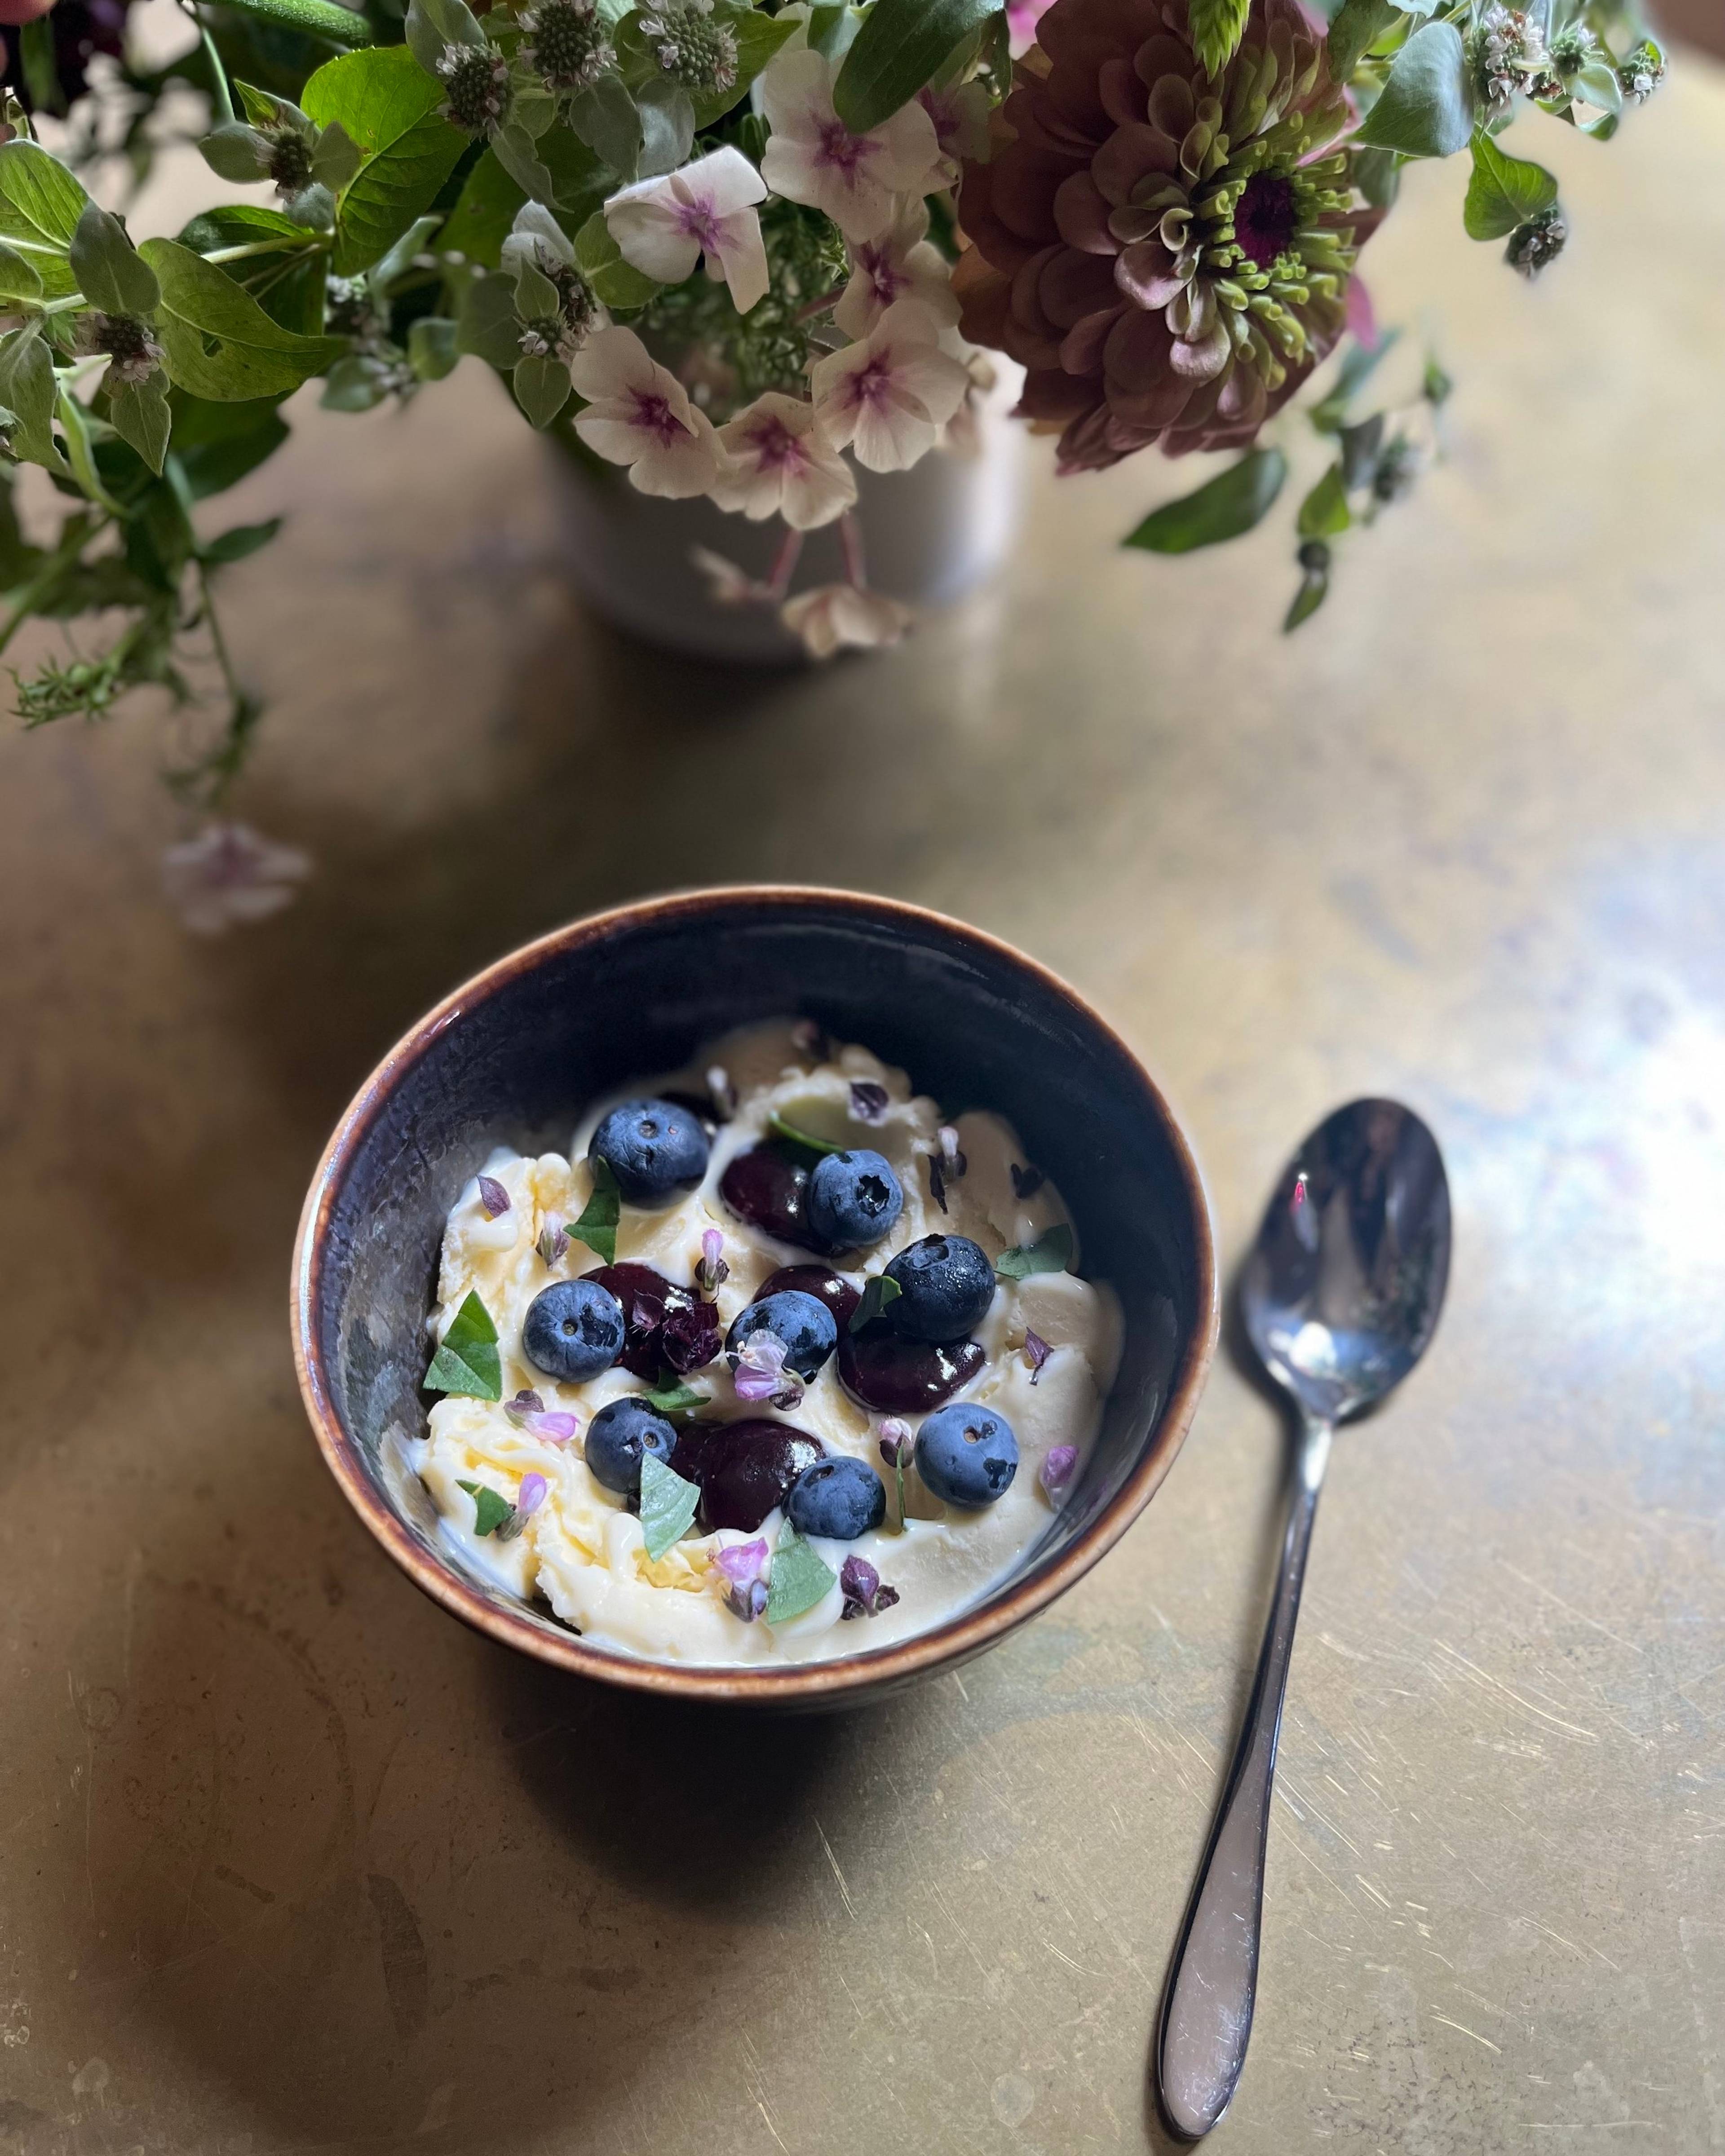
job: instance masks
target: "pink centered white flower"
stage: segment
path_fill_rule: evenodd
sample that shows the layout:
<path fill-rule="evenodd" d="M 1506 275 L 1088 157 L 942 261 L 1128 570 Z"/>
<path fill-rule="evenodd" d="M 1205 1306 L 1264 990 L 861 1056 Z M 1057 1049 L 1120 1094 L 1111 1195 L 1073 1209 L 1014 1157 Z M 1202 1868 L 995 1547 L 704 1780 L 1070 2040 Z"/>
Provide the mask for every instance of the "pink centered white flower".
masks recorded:
<path fill-rule="evenodd" d="M 843 647 L 865 649 L 893 645 L 901 641 L 914 618 L 910 609 L 886 595 L 846 583 L 817 587 L 793 597 L 781 608 L 780 617 L 786 628 L 799 637 L 813 658 L 825 660 Z"/>
<path fill-rule="evenodd" d="M 767 188 L 759 172 L 737 149 L 727 145 L 670 175 L 636 183 L 613 197 L 604 206 L 605 223 L 628 263 L 664 285 L 679 284 L 691 275 L 703 256 L 709 278 L 726 282 L 738 313 L 747 313 L 768 291 L 768 269 L 756 205 L 766 198 Z"/>
<path fill-rule="evenodd" d="M 888 308 L 902 297 L 916 299 L 940 325 L 957 326 L 961 305 L 952 290 L 947 266 L 938 249 L 927 240 L 929 220 L 926 203 L 912 197 L 900 203 L 891 223 L 875 238 L 853 244 L 849 250 L 854 272 L 834 312 L 837 326 L 852 340 L 866 336 Z"/>
<path fill-rule="evenodd" d="M 767 392 L 720 430 L 718 437 L 731 466 L 713 491 L 719 506 L 759 521 L 777 513 L 794 530 L 805 531 L 831 522 L 857 500 L 855 474 L 823 434 L 810 403 L 780 393 Z"/>
<path fill-rule="evenodd" d="M 942 184 L 942 158 L 932 122 L 921 105 L 911 102 L 867 134 L 853 135 L 837 116 L 832 100 L 832 70 L 821 54 L 803 47 L 779 54 L 761 79 L 762 104 L 772 132 L 762 161 L 761 175 L 773 193 L 823 210 L 850 240 L 860 241 L 877 235 L 891 220 L 896 195 L 922 196 Z"/>
<path fill-rule="evenodd" d="M 860 464 L 880 472 L 913 466 L 937 442 L 941 429 L 957 410 L 970 385 L 967 367 L 938 346 L 939 324 L 919 302 L 904 298 L 888 307 L 867 337 L 818 362 L 810 373 L 815 413 L 828 439 L 837 446 L 850 445 Z"/>
<path fill-rule="evenodd" d="M 310 856 L 301 850 L 269 841 L 243 824 L 213 822 L 190 840 L 170 848 L 162 855 L 162 875 L 166 893 L 187 928 L 203 936 L 222 934 L 231 926 L 262 920 L 289 906 L 313 866 Z"/>
<path fill-rule="evenodd" d="M 634 331 L 614 326 L 590 338 L 570 367 L 574 388 L 588 403 L 573 424 L 580 439 L 602 459 L 629 467 L 634 485 L 645 493 L 677 499 L 709 493 L 724 470 L 724 454 L 711 423 L 691 403 L 675 376 L 654 361 Z"/>

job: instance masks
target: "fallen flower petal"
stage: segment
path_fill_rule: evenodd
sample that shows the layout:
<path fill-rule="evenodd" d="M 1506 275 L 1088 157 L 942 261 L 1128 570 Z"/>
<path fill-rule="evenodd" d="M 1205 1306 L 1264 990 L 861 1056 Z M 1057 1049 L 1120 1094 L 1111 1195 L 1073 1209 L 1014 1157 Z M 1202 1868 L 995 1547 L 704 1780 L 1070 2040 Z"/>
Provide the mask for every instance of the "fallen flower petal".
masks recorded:
<path fill-rule="evenodd" d="M 261 921 L 289 906 L 313 868 L 311 857 L 300 850 L 268 841 L 244 824 L 211 823 L 190 840 L 168 849 L 162 856 L 162 874 L 165 891 L 186 927 L 198 934 L 218 935 L 234 925 Z"/>
<path fill-rule="evenodd" d="M 1051 1353 L 1049 1344 L 1034 1331 L 1027 1328 L 1024 1345 L 1024 1353 L 1032 1373 L 1030 1382 L 1033 1387 L 1039 1382 L 1042 1369 Z"/>
<path fill-rule="evenodd" d="M 1073 1477 L 1078 1458 L 1077 1448 L 1070 1445 L 1052 1446 L 1046 1454 L 1038 1476 L 1039 1484 L 1051 1503 L 1058 1506 Z"/>
<path fill-rule="evenodd" d="M 489 1219 L 495 1219 L 511 1209 L 511 1201 L 507 1190 L 502 1183 L 489 1175 L 480 1174 L 477 1178 L 478 1194 L 481 1207 Z"/>

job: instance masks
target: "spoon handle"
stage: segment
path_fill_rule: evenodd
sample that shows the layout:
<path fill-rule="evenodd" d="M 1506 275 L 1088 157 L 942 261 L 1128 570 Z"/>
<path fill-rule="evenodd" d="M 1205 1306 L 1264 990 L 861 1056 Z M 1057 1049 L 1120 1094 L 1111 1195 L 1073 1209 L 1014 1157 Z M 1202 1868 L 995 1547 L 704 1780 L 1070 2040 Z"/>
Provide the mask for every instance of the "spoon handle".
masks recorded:
<path fill-rule="evenodd" d="M 1287 1671 L 1313 1521 L 1334 1431 L 1332 1424 L 1308 1415 L 1303 1420 L 1293 1502 L 1286 1532 L 1278 1578 L 1244 1727 L 1174 1959 L 1163 2013 L 1157 2064 L 1161 2101 L 1168 2124 L 1184 2138 L 1196 2140 L 1217 2124 L 1232 2098 L 1244 2065 L 1254 2011 L 1269 1811 Z"/>

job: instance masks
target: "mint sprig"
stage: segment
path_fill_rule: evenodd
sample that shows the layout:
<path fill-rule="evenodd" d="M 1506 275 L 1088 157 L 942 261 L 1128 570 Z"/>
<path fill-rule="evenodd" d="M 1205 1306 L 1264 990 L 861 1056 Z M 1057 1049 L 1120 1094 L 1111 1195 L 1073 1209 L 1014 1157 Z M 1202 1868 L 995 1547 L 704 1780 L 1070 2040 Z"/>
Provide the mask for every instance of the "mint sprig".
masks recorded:
<path fill-rule="evenodd" d="M 424 1390 L 492 1401 L 501 1401 L 501 1374 L 497 1331 L 478 1293 L 470 1291 L 460 1306 L 433 1358 L 423 1383 Z"/>
<path fill-rule="evenodd" d="M 835 1586 L 838 1577 L 787 1519 L 781 1527 L 773 1560 L 765 1620 L 770 1625 L 789 1620 L 813 1608 Z"/>
<path fill-rule="evenodd" d="M 710 1403 L 711 1394 L 684 1383 L 665 1384 L 638 1397 L 660 1414 L 669 1417 L 687 1414 Z"/>
<path fill-rule="evenodd" d="M 768 1127 L 773 1134 L 782 1140 L 819 1155 L 835 1155 L 847 1151 L 845 1144 L 833 1142 L 814 1136 L 791 1122 L 776 1110 L 769 1114 Z"/>
<path fill-rule="evenodd" d="M 566 1235 L 588 1245 L 607 1265 L 615 1264 L 617 1230 L 620 1213 L 620 1194 L 612 1170 L 602 1158 L 593 1161 L 593 1190 L 579 1219 L 565 1224 Z"/>
<path fill-rule="evenodd" d="M 462 1479 L 457 1486 L 472 1496 L 475 1506 L 475 1534 L 481 1538 L 495 1535 L 515 1517 L 516 1508 L 491 1487 Z"/>
<path fill-rule="evenodd" d="M 1016 1281 L 1037 1274 L 1057 1273 L 1069 1270 L 1074 1252 L 1074 1240 L 1071 1229 L 1064 1224 L 1049 1229 L 1034 1244 L 1008 1250 L 995 1260 L 994 1270 L 999 1277 Z"/>
<path fill-rule="evenodd" d="M 860 1332 L 901 1295 L 902 1291 L 897 1281 L 884 1272 L 871 1276 L 866 1281 L 860 1299 L 849 1322 L 848 1330 L 852 1335 Z"/>
<path fill-rule="evenodd" d="M 678 1475 L 650 1454 L 643 1453 L 639 1513 L 647 1554 L 654 1562 L 662 1558 L 685 1532 L 694 1520 L 700 1494 L 696 1486 Z"/>

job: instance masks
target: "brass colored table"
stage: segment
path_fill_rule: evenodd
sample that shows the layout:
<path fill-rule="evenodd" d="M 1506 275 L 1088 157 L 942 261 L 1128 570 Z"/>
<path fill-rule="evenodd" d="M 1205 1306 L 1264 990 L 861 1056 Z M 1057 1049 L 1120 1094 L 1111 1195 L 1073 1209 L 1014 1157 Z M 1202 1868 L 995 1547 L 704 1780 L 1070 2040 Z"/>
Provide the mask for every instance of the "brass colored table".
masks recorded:
<path fill-rule="evenodd" d="M 347 1514 L 305 1430 L 287 1353 L 286 1260 L 300 1194 L 330 1123 L 376 1054 L 433 995 L 528 932 L 656 885 L 757 875 L 851 882 L 932 901 L 1028 944 L 1116 1014 L 1187 1113 L 1233 1257 L 1289 1145 L 1329 1105 L 1368 1088 L 1405 1095 L 1441 1135 L 1458 1204 L 1452 1298 L 1434 1353 L 1390 1412 L 1341 1440 L 1320 1520 L 1283 1743 L 1256 2040 L 1220 2148 L 1446 2156 L 1725 2149 L 1725 77 L 1692 61 L 1610 150 L 1554 137 L 1574 240 L 1532 292 L 1459 234 L 1460 173 L 1415 172 L 1369 264 L 1382 313 L 1428 312 L 1456 391 L 1450 462 L 1343 559 L 1331 608 L 1291 642 L 1276 632 L 1292 577 L 1282 534 L 1174 563 L 1119 554 L 1111 541 L 1180 475 L 1142 465 L 1037 490 L 1010 578 L 891 657 L 804 676 L 724 678 L 621 645 L 565 599 L 544 454 L 475 372 L 394 420 L 302 414 L 280 468 L 249 483 L 242 514 L 291 513 L 283 546 L 233 575 L 234 641 L 276 706 L 243 810 L 317 855 L 321 875 L 293 913 L 218 945 L 187 939 L 157 898 L 154 861 L 176 827 L 153 775 L 167 722 L 140 718 L 0 746 L 0 1182 L 8 1400 L 0 1537 L 0 2148 L 42 2156 L 251 2156 L 393 2148 L 597 2156 L 1069 2156 L 1157 2145 L 1144 2073 L 1162 1978 L 1242 1697 L 1267 1585 L 1283 1440 L 1274 1410 L 1224 1359 L 1173 1476 L 1141 1524 L 1078 1593 L 982 1663 L 857 1719 L 763 1726 L 655 1712 L 552 1678 L 467 1635 L 401 1580 Z"/>

